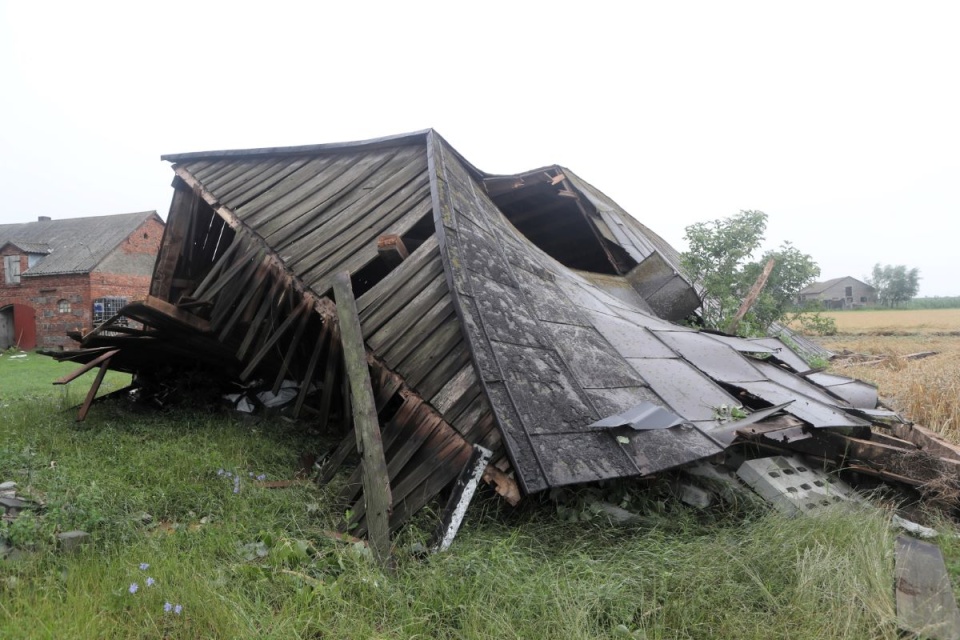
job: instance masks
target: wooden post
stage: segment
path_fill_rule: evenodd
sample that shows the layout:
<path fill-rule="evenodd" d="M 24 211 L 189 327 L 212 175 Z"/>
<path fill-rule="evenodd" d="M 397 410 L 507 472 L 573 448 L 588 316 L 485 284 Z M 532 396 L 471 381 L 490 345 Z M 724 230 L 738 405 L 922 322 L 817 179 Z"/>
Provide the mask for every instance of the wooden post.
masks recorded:
<path fill-rule="evenodd" d="M 358 450 L 361 455 L 363 492 L 365 502 L 369 544 L 377 560 L 386 567 L 390 556 L 389 521 L 392 510 L 392 500 L 387 467 L 366 355 L 358 313 L 348 272 L 341 272 L 333 279 L 333 285 L 345 364 L 352 397 L 352 409 Z"/>
<path fill-rule="evenodd" d="M 76 421 L 80 422 L 84 421 L 89 410 L 95 398 L 101 384 L 108 369 L 110 361 L 110 356 L 101 363 L 96 377 L 89 390 L 85 400 L 78 413 Z"/>
<path fill-rule="evenodd" d="M 766 264 L 762 272 L 750 290 L 746 298 L 726 329 L 726 333 L 731 334 L 735 334 L 741 320 L 752 306 L 763 289 L 775 265 L 775 261 L 772 257 Z"/>

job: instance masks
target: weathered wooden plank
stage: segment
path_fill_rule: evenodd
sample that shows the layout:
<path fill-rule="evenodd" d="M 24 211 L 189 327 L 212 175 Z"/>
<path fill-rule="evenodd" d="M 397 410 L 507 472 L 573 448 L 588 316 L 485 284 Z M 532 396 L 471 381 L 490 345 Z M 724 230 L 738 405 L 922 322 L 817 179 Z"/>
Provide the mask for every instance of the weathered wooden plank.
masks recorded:
<path fill-rule="evenodd" d="M 336 202 L 337 199 L 357 188 L 381 168 L 397 151 L 387 151 L 362 155 L 344 172 L 323 185 L 319 190 L 311 187 L 306 197 L 290 205 L 282 206 L 271 205 L 268 209 L 275 211 L 256 229 L 268 242 L 275 246 L 281 246 L 287 244 L 306 228 L 312 228 L 313 221 L 319 210 Z M 326 176 L 318 175 L 317 179 L 322 180 Z"/>
<path fill-rule="evenodd" d="M 462 339 L 459 323 L 449 321 L 439 328 L 423 343 L 422 347 L 394 367 L 406 380 L 411 387 L 417 388 L 420 383 Z"/>
<path fill-rule="evenodd" d="M 164 300 L 149 295 L 143 302 L 143 305 L 161 313 L 180 324 L 203 333 L 209 333 L 210 329 L 209 322 L 198 317 L 188 312 L 182 311 L 174 305 Z"/>
<path fill-rule="evenodd" d="M 302 315 L 293 336 L 287 346 L 284 358 L 278 370 L 272 390 L 273 395 L 278 394 L 281 386 L 286 375 L 290 368 L 294 357 L 298 352 L 298 348 L 307 327 L 310 323 L 313 316 L 309 301 L 305 299 L 306 310 Z"/>
<path fill-rule="evenodd" d="M 740 322 L 753 305 L 763 289 L 776 263 L 776 259 L 770 258 L 767 262 L 762 271 L 744 299 L 740 307 L 727 326 L 726 331 L 728 334 L 735 335 Z"/>
<path fill-rule="evenodd" d="M 300 318 L 308 314 L 310 307 L 310 303 L 304 300 L 297 306 L 295 310 L 286 317 L 272 334 L 266 340 L 263 345 L 249 361 L 246 368 L 240 373 L 240 380 L 245 381 L 252 374 L 263 359 L 273 347 L 293 325 Z"/>
<path fill-rule="evenodd" d="M 255 315 L 237 352 L 237 359 L 243 361 L 255 337 L 262 331 L 268 331 L 270 327 L 263 327 L 265 319 L 270 310 L 276 306 L 280 302 L 279 298 L 287 293 L 284 289 L 280 280 L 274 280 L 270 290 L 260 303 L 260 307 Z"/>
<path fill-rule="evenodd" d="M 960 447 L 946 441 L 933 431 L 925 427 L 913 424 L 892 424 L 890 429 L 894 436 L 912 442 L 922 450 L 939 457 L 960 460 Z"/>
<path fill-rule="evenodd" d="M 941 551 L 936 545 L 900 535 L 895 542 L 895 589 L 898 624 L 904 630 L 917 636 L 934 640 L 955 640 L 960 637 L 960 614 Z"/>
<path fill-rule="evenodd" d="M 451 377 L 463 366 L 471 361 L 469 346 L 462 338 L 455 345 L 417 385 L 418 391 L 428 397 L 433 396 L 445 383 Z M 450 321 L 456 323 L 455 317 Z"/>
<path fill-rule="evenodd" d="M 245 245 L 243 254 L 230 265 L 223 274 L 218 276 L 216 280 L 206 289 L 201 299 L 212 300 L 224 287 L 234 281 L 235 277 L 242 271 L 249 268 L 251 262 L 257 262 L 262 248 L 255 243 L 244 243 L 238 238 L 234 241 Z"/>
<path fill-rule="evenodd" d="M 85 419 L 105 376 L 110 364 L 110 357 L 101 362 L 97 374 L 78 413 L 77 422 L 81 422 Z"/>
<path fill-rule="evenodd" d="M 402 361 L 434 331 L 448 321 L 456 321 L 451 295 L 447 291 L 435 292 L 431 295 L 418 296 L 367 340 L 369 347 L 377 353 L 382 353 L 385 360 L 396 362 Z M 445 280 L 441 275 L 434 281 L 441 290 L 446 288 Z"/>
<path fill-rule="evenodd" d="M 322 185 L 322 180 L 330 180 L 344 171 L 356 161 L 355 156 L 330 157 L 313 157 L 279 181 L 275 182 L 268 188 L 260 191 L 246 202 L 236 207 L 235 212 L 250 228 L 259 231 L 261 224 L 269 221 L 271 216 L 291 206 Z"/>
<path fill-rule="evenodd" d="M 429 188 L 424 165 L 411 164 L 388 176 L 386 180 L 370 191 L 358 190 L 355 200 L 347 204 L 338 202 L 337 206 L 314 217 L 310 230 L 284 247 L 284 253 L 290 257 L 292 267 L 299 269 L 298 263 L 309 255 L 329 255 L 359 236 L 370 242 L 377 236 L 377 229 L 387 225 L 382 221 L 395 219 L 423 198 Z"/>
<path fill-rule="evenodd" d="M 60 385 L 67 384 L 99 365 L 108 360 L 118 353 L 119 349 L 114 349 L 104 353 L 96 358 L 85 364 L 78 369 L 69 374 L 54 381 L 53 385 Z"/>
<path fill-rule="evenodd" d="M 232 291 L 218 300 L 211 319 L 212 326 L 220 329 L 219 337 L 221 341 L 226 341 L 236 325 L 242 318 L 247 317 L 251 319 L 272 284 L 272 280 L 269 276 L 269 266 L 264 262 L 258 263 L 251 263 L 250 268 L 236 279 L 242 283 L 243 294 L 231 312 L 231 306 L 236 296 Z M 229 318 L 222 322 L 228 311 L 230 313 Z"/>
<path fill-rule="evenodd" d="M 464 366 L 455 375 L 451 376 L 441 389 L 430 399 L 430 404 L 449 420 L 448 416 L 452 416 L 457 405 L 465 396 L 479 392 L 479 380 L 476 375 L 475 369 L 472 362 Z"/>
<path fill-rule="evenodd" d="M 343 272 L 334 279 L 334 289 L 346 370 L 350 385 L 353 409 L 353 419 L 357 436 L 357 447 L 362 457 L 364 498 L 367 514 L 370 547 L 381 564 L 387 564 L 390 555 L 389 522 L 393 502 L 373 391 L 369 376 L 369 369 L 349 273 Z"/>
<path fill-rule="evenodd" d="M 361 321 L 366 335 L 371 337 L 390 320 L 395 317 L 410 305 L 416 305 L 422 312 L 428 309 L 448 291 L 444 276 L 442 263 L 437 253 L 435 259 L 424 265 L 422 269 L 410 275 L 407 281 L 398 287 L 391 297 L 385 299 L 377 304 L 371 304 Z"/>
<path fill-rule="evenodd" d="M 335 271 L 346 270 L 352 273 L 377 258 L 376 247 L 363 236 L 359 236 L 338 250 L 324 257 L 322 262 L 313 267 L 301 272 L 304 279 L 311 282 L 321 279 L 328 282 Z M 426 196 L 410 209 L 397 208 L 397 215 L 389 220 L 390 225 L 382 232 L 392 234 L 404 234 L 428 214 L 430 210 L 430 200 Z M 326 291 L 329 285 L 318 285 L 317 291 Z"/>
<path fill-rule="evenodd" d="M 183 250 L 187 230 L 191 224 L 197 198 L 191 190 L 184 187 L 182 182 L 178 181 L 172 199 L 167 223 L 165 227 L 154 269 L 150 289 L 150 295 L 165 300 L 169 300 L 171 293 L 172 282 L 180 256 Z"/>
<path fill-rule="evenodd" d="M 191 295 L 197 299 L 201 298 L 206 290 L 216 279 L 227 265 L 231 263 L 233 256 L 239 249 L 242 244 L 237 238 L 219 257 L 197 287 L 193 291 Z"/>
<path fill-rule="evenodd" d="M 228 190 L 220 189 L 223 204 L 234 210 L 242 208 L 246 211 L 246 205 L 259 196 L 275 188 L 308 163 L 309 158 L 301 157 L 297 158 L 284 158 L 279 161 L 276 170 L 267 170 L 255 172 L 246 178 L 241 184 L 232 186 Z"/>
<path fill-rule="evenodd" d="M 252 317 L 263 294 L 263 289 L 270 284 L 267 265 L 262 262 L 251 261 L 244 270 L 225 287 L 216 298 L 210 316 L 211 328 L 215 331 L 220 331 L 221 340 L 225 340 L 249 306 L 254 306 L 247 317 Z"/>
<path fill-rule="evenodd" d="M 398 269 L 391 272 L 357 300 L 358 308 L 361 313 L 361 323 L 365 328 L 369 315 L 385 302 L 395 296 L 397 291 L 413 276 L 417 273 L 430 261 L 439 259 L 439 251 L 436 236 L 432 235 L 423 242 Z"/>
<path fill-rule="evenodd" d="M 296 242 L 319 227 L 324 226 L 342 211 L 349 208 L 375 190 L 379 184 L 396 176 L 408 162 L 408 151 L 394 149 L 364 155 L 345 171 L 325 183 L 323 187 L 283 212 L 284 220 L 279 222 L 274 232 L 265 232 L 265 236 L 272 242 L 284 245 Z"/>

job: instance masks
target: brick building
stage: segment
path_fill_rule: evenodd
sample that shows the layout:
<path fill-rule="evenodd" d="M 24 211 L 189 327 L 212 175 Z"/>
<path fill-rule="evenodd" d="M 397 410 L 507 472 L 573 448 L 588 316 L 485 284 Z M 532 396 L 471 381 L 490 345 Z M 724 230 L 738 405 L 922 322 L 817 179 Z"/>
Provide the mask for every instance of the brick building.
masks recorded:
<path fill-rule="evenodd" d="M 90 329 L 103 321 L 127 301 L 147 296 L 154 264 L 165 225 L 155 211 L 135 213 L 57 220 L 42 216 L 35 222 L 0 225 L 0 350 L 15 345 L 25 349 L 37 347 L 54 348 L 69 344 L 68 331 Z"/>

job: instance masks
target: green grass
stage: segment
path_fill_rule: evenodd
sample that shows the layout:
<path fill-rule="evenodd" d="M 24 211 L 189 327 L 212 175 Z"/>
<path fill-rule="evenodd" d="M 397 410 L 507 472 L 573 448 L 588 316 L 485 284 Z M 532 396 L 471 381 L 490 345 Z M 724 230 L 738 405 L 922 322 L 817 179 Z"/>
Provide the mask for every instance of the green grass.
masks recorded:
<path fill-rule="evenodd" d="M 0 351 L 0 405 L 13 401 L 57 396 L 65 404 L 70 403 L 77 404 L 82 402 L 96 375 L 96 368 L 67 385 L 54 387 L 53 381 L 69 374 L 80 367 L 78 363 L 66 362 L 58 362 L 49 357 L 30 352 L 9 349 L 5 351 Z M 129 375 L 108 371 L 97 395 L 103 395 L 127 385 L 130 381 Z"/>
<path fill-rule="evenodd" d="M 645 525 L 620 529 L 597 521 L 566 523 L 545 500 L 512 510 L 488 495 L 475 502 L 452 550 L 421 558 L 414 550 L 426 541 L 434 520 L 423 513 L 395 539 L 396 572 L 387 574 L 375 567 L 364 547 L 328 537 L 340 514 L 332 502 L 337 486 L 321 489 L 309 483 L 271 490 L 251 482 L 247 473 L 265 473 L 270 480 L 292 478 L 300 453 L 325 446 L 298 425 L 205 413 L 132 413 L 120 403 L 96 405 L 85 423 L 75 423 L 54 392 L 28 401 L 17 400 L 0 409 L 0 480 L 16 479 L 22 492 L 46 502 L 46 512 L 4 524 L 2 534 L 30 551 L 14 562 L 0 562 L 0 638 L 897 638 L 892 600 L 892 536 L 885 513 L 875 510 L 793 519 L 748 509 L 699 513 L 670 500 L 640 499 L 648 514 Z M 56 551 L 56 533 L 77 528 L 90 532 L 92 542 L 76 555 Z M 232 480 L 216 473 L 222 469 L 241 475 L 240 491 L 234 494 Z M 184 605 L 180 617 L 162 610 L 167 601 Z M 952 567 L 960 566 L 960 549 L 946 549 Z M 12 365 L 1 363 L 0 384 L 6 386 Z M 141 587 L 135 595 L 127 591 L 133 581 Z"/>

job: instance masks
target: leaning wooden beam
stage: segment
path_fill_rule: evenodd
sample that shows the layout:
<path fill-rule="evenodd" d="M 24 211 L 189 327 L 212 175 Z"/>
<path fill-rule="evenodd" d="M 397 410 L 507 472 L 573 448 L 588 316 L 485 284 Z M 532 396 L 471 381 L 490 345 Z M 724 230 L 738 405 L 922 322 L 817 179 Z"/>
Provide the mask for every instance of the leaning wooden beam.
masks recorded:
<path fill-rule="evenodd" d="M 297 320 L 301 317 L 309 314 L 309 309 L 308 304 L 304 301 L 291 313 L 287 316 L 277 329 L 273 332 L 254 356 L 249 361 L 246 367 L 239 377 L 241 381 L 245 381 L 255 370 L 260 363 L 269 353 L 272 348 Z"/>
<path fill-rule="evenodd" d="M 106 358 L 100 365 L 98 373 L 88 392 L 85 400 L 78 413 L 77 422 L 83 421 L 87 414 L 108 369 L 111 358 Z"/>
<path fill-rule="evenodd" d="M 97 366 L 108 360 L 113 356 L 119 352 L 119 349 L 115 349 L 106 352 L 100 356 L 90 361 L 71 373 L 57 380 L 52 384 L 56 385 L 62 385 L 71 382 Z"/>
<path fill-rule="evenodd" d="M 746 297 L 738 310 L 726 328 L 726 333 L 733 335 L 736 333 L 739 323 L 753 305 L 763 289 L 776 263 L 774 258 L 769 259 L 759 277 L 749 291 Z"/>
<path fill-rule="evenodd" d="M 392 501 L 385 456 L 382 443 L 375 402 L 356 304 L 351 286 L 349 273 L 343 272 L 335 277 L 333 283 L 347 375 L 350 383 L 355 431 L 357 435 L 357 446 L 362 456 L 364 496 L 366 507 L 370 547 L 381 564 L 387 564 L 390 554 L 389 521 L 392 510 Z"/>
<path fill-rule="evenodd" d="M 209 333 L 210 329 L 209 322 L 191 313 L 182 310 L 169 302 L 153 296 L 148 296 L 143 303 L 144 305 L 162 313 L 169 318 L 172 319 L 185 326 L 203 333 Z"/>

